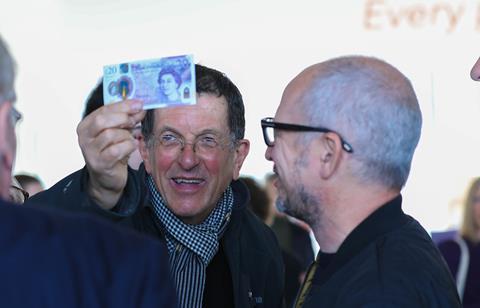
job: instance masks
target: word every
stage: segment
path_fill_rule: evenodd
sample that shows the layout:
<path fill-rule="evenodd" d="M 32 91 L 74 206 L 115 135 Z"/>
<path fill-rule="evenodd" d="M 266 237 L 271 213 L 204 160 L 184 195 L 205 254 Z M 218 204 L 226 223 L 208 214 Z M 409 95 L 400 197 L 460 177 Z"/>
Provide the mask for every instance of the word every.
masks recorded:
<path fill-rule="evenodd" d="M 464 2 L 431 2 L 428 4 L 424 1 L 421 3 L 399 4 L 404 1 L 395 2 L 396 5 L 391 4 L 384 0 L 367 0 L 365 4 L 364 13 L 364 26 L 366 30 L 375 31 L 403 27 L 407 26 L 413 29 L 419 29 L 429 27 L 441 27 L 445 32 L 450 33 L 454 32 L 470 10 Z M 477 14 L 475 26 L 475 30 L 480 31 L 480 3 L 477 8 Z"/>

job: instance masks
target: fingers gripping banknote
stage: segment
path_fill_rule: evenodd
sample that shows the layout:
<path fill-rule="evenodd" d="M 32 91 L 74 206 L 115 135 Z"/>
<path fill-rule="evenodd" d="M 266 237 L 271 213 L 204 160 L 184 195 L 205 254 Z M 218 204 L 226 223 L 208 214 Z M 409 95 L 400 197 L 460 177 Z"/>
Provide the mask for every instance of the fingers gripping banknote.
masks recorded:
<path fill-rule="evenodd" d="M 126 99 L 137 99 L 143 101 L 144 109 L 160 108 L 172 105 L 190 105 L 196 103 L 195 72 L 195 66 L 193 62 L 193 56 L 189 55 L 184 55 L 180 56 L 168 57 L 152 60 L 148 60 L 117 64 L 104 66 L 103 89 L 105 104 L 113 103 Z"/>

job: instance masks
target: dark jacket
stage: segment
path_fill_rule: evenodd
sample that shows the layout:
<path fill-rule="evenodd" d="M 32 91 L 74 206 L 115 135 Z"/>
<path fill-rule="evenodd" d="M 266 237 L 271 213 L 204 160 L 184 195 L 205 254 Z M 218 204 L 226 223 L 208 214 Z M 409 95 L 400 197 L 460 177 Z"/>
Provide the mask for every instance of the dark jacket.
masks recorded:
<path fill-rule="evenodd" d="M 454 276 L 458 286 L 463 285 L 460 289 L 463 307 L 468 308 L 480 307 L 480 243 L 475 243 L 464 237 L 459 236 L 453 239 L 449 239 L 439 243 L 438 246 L 447 263 L 452 274 Z M 459 267 L 463 266 L 462 262 L 465 262 L 465 276 L 462 277 L 462 273 L 459 273 Z M 460 279 L 463 281 L 458 281 Z"/>
<path fill-rule="evenodd" d="M 221 242 L 231 273 L 235 306 L 239 308 L 254 307 L 281 307 L 283 302 L 284 274 L 282 256 L 273 232 L 249 211 L 247 210 L 246 205 L 249 199 L 249 192 L 245 185 L 239 181 L 233 181 L 234 204 L 230 221 L 221 240 Z M 112 211 L 104 211 L 90 199 L 85 191 L 88 173 L 85 168 L 68 176 L 48 190 L 33 197 L 33 199 L 44 201 L 56 200 L 55 205 L 63 209 L 74 211 L 91 212 L 130 227 L 141 232 L 152 235 L 164 242 L 164 236 L 154 217 L 153 209 L 149 200 L 149 194 L 145 182 L 146 174 L 142 164 L 139 171 L 130 169 L 126 188 L 121 199 Z"/>
<path fill-rule="evenodd" d="M 409 216 L 404 214 L 401 208 L 401 195 L 394 199 L 374 212 L 350 233 L 340 247 L 336 254 L 329 256 L 330 260 L 326 265 L 321 266 L 322 253 L 319 257 L 319 267 L 314 277 L 311 292 L 305 303 L 304 308 L 319 307 L 337 307 L 341 308 L 356 307 L 420 307 L 431 308 L 442 307 L 446 308 L 461 307 L 454 282 L 444 261 L 427 233 L 416 220 Z"/>
<path fill-rule="evenodd" d="M 164 248 L 155 241 L 134 232 L 122 229 L 117 226 L 82 215 L 67 216 L 50 213 L 44 210 L 14 205 L 0 200 L 0 281 L 0 307 L 86 307 L 90 308 L 171 307 L 176 305 L 175 290 L 169 276 L 168 255 Z"/>

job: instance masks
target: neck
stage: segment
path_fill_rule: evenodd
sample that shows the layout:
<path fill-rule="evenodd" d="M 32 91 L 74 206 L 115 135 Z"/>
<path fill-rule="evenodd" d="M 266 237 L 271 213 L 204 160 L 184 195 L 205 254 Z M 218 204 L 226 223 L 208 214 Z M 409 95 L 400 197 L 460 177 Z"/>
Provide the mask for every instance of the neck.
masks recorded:
<path fill-rule="evenodd" d="M 399 191 L 393 190 L 389 190 L 379 187 L 358 187 L 358 189 L 350 187 L 343 192 L 339 191 L 335 192 L 324 204 L 322 214 L 318 222 L 312 228 L 313 232 L 322 252 L 329 253 L 333 253 L 337 252 L 339 248 L 349 234 L 364 220 L 376 210 L 399 194 Z"/>

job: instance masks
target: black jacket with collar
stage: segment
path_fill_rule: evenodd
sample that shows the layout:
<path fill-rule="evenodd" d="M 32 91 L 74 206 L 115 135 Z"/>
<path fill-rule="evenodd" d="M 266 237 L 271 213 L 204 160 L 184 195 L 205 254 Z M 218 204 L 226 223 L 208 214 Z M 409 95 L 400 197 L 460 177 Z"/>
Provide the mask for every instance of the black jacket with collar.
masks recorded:
<path fill-rule="evenodd" d="M 224 250 L 232 278 L 235 308 L 254 307 L 282 307 L 283 303 L 284 279 L 284 272 L 282 256 L 274 233 L 245 207 L 250 197 L 247 187 L 240 181 L 233 181 L 231 185 L 234 193 L 234 203 L 230 221 L 221 240 L 221 245 Z M 142 164 L 139 171 L 130 169 L 126 187 L 121 199 L 112 211 L 105 211 L 92 201 L 86 192 L 86 186 L 88 179 L 88 172 L 84 168 L 66 177 L 47 190 L 32 197 L 32 201 L 40 202 L 67 211 L 89 212 L 155 237 L 165 243 L 165 239 L 161 228 L 157 225 L 149 198 L 148 190 L 145 184 L 146 173 Z"/>
<path fill-rule="evenodd" d="M 400 195 L 378 209 L 368 217 L 350 233 L 335 254 L 328 256 L 329 262 L 323 265 L 321 261 L 322 253 L 318 258 L 319 266 L 315 274 L 310 292 L 305 301 L 303 308 L 318 307 L 337 307 L 341 308 L 356 307 L 382 308 L 387 307 L 405 307 L 446 308 L 461 307 L 454 282 L 444 261 L 428 234 L 417 221 L 403 212 L 401 208 L 401 197 Z"/>

